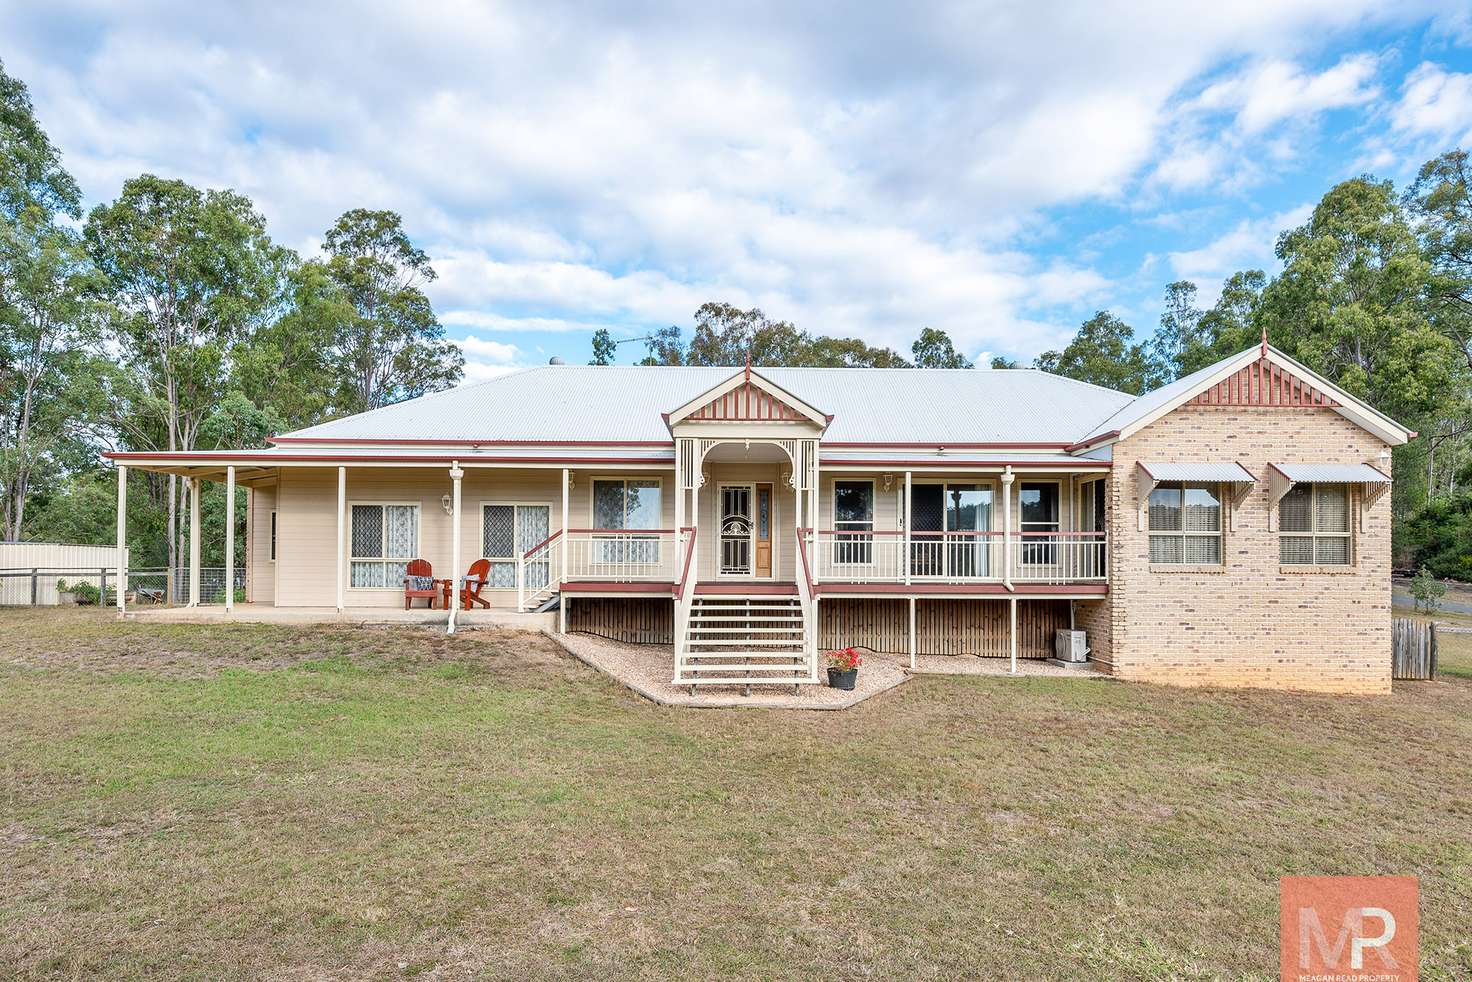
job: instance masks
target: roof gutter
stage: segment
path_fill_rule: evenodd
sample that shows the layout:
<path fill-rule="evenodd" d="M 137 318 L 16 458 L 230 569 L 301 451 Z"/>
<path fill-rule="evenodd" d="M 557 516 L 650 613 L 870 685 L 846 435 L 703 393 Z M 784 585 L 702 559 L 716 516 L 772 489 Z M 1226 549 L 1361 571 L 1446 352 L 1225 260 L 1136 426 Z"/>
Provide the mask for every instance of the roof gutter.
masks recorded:
<path fill-rule="evenodd" d="M 1093 447 L 1097 444 L 1111 440 L 1118 437 L 1121 431 L 1116 429 L 1084 440 L 1065 447 L 1065 452 L 1073 453 Z"/>

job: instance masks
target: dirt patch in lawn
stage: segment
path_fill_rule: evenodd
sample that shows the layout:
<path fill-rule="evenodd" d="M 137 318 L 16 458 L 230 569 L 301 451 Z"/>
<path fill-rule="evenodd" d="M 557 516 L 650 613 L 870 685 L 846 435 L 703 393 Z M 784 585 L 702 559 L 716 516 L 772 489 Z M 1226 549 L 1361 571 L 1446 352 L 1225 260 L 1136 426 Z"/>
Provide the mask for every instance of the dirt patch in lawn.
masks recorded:
<path fill-rule="evenodd" d="M 0 664 L 21 668 L 61 668 L 100 671 L 137 670 L 172 678 L 198 678 L 229 669 L 277 669 L 325 659 L 345 659 L 364 666 L 389 664 L 418 665 L 457 663 L 500 671 L 570 670 L 575 663 L 556 645 L 539 632 L 490 627 L 463 629 L 449 637 L 442 627 L 400 625 L 153 624 L 118 620 L 112 612 L 86 608 L 24 609 L 0 609 Z"/>

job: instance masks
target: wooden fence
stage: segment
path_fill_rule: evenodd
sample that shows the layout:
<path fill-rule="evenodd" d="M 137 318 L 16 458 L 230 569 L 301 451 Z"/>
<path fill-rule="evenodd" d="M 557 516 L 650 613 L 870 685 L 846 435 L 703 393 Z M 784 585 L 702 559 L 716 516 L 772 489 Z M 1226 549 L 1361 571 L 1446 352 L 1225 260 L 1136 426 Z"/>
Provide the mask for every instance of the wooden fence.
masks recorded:
<path fill-rule="evenodd" d="M 1435 675 L 1437 660 L 1437 643 L 1436 628 L 1434 623 L 1404 618 L 1394 618 L 1392 626 L 1393 658 L 1392 677 L 1396 679 L 1429 680 Z"/>

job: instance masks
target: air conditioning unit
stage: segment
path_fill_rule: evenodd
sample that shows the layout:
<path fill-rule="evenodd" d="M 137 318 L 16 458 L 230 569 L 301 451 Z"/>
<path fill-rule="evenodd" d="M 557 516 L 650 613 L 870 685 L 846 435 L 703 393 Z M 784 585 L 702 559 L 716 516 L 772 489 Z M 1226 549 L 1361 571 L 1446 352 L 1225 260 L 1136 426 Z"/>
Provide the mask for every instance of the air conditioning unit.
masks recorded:
<path fill-rule="evenodd" d="M 1055 637 L 1055 661 L 1071 665 L 1080 665 L 1088 661 L 1087 633 L 1082 630 L 1057 630 Z"/>

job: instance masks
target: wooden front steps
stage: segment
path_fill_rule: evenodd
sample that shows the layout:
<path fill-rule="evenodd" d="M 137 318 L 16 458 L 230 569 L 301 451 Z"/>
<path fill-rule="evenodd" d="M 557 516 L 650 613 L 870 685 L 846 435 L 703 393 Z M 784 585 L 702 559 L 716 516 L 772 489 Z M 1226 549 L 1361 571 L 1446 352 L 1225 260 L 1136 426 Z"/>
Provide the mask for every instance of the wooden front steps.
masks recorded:
<path fill-rule="evenodd" d="M 795 685 L 814 681 L 807 655 L 806 621 L 800 599 L 795 595 L 761 593 L 702 592 L 697 588 L 690 610 L 674 682 L 679 685 Z M 747 589 L 753 584 L 738 584 Z"/>

